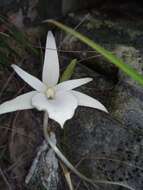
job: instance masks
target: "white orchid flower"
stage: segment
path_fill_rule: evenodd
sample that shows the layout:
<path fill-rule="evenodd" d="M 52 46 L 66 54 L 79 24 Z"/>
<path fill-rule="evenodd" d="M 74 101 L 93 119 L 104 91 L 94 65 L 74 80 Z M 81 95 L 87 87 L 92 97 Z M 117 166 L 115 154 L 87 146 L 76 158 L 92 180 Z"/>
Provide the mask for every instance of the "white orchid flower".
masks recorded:
<path fill-rule="evenodd" d="M 78 106 L 85 106 L 95 108 L 107 112 L 107 109 L 99 101 L 80 92 L 73 90 L 78 87 L 91 81 L 91 78 L 86 78 L 70 80 L 62 82 L 58 84 L 59 76 L 59 64 L 58 55 L 56 49 L 56 44 L 55 39 L 51 31 L 49 31 L 47 37 L 47 38 L 44 63 L 42 77 L 42 81 L 31 75 L 26 72 L 17 66 L 12 64 L 12 67 L 19 76 L 35 90 L 19 96 L 15 98 L 0 105 L 0 114 L 2 114 L 19 110 L 31 109 L 35 108 L 39 110 L 48 112 L 49 117 L 59 123 L 62 128 L 65 122 L 65 121 L 73 117 L 75 110 Z"/>

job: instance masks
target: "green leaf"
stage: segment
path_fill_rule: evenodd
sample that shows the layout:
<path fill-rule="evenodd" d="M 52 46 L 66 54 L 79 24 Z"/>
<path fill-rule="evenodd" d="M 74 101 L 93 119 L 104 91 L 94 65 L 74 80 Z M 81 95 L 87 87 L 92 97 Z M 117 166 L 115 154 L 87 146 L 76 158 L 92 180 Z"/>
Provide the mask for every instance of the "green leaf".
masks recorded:
<path fill-rule="evenodd" d="M 75 69 L 77 63 L 77 59 L 72 59 L 74 60 L 71 60 L 70 64 L 69 64 L 63 73 L 60 79 L 60 82 L 62 82 L 70 79 Z"/>
<path fill-rule="evenodd" d="M 83 35 L 69 27 L 57 21 L 51 20 L 47 20 L 43 23 L 47 22 L 51 23 L 55 25 L 63 30 L 68 33 L 74 36 L 89 46 L 93 49 L 95 50 L 108 60 L 110 62 L 115 65 L 125 73 L 140 84 L 143 85 L 143 76 L 136 71 L 138 70 L 136 70 L 129 65 L 125 64 L 121 59 L 117 57 L 109 51 L 102 47 L 98 44 L 93 41 L 87 37 Z"/>

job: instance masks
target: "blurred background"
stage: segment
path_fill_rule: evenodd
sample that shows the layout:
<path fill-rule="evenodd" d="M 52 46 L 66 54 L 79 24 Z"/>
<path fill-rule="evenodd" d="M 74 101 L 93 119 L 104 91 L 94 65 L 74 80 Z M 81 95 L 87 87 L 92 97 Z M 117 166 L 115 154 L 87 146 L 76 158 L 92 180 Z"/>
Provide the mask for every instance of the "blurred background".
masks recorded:
<path fill-rule="evenodd" d="M 11 19 L 17 26 L 22 27 L 22 25 L 27 26 L 42 20 L 43 19 L 54 18 L 58 19 L 63 18 L 69 13 L 73 12 L 89 10 L 93 9 L 97 11 L 100 11 L 103 15 L 106 14 L 110 17 L 114 19 L 121 18 L 136 19 L 140 18 L 141 19 L 143 15 L 143 5 L 142 1 L 138 1 L 130 0 L 132 1 L 124 0 L 126 1 L 121 0 L 114 2 L 116 1 L 110 0 L 103 0 L 105 1 L 99 0 L 77 0 L 79 1 L 73 0 L 53 0 L 52 2 L 49 0 L 39 0 L 41 1 L 35 0 L 1 0 L 0 3 L 0 11 L 1 15 L 4 15 Z"/>

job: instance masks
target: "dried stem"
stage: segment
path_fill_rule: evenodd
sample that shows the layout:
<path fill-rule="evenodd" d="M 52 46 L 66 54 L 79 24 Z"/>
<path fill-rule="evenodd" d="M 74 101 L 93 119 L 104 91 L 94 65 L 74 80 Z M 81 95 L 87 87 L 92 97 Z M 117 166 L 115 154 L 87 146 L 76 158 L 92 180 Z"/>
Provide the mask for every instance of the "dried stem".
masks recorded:
<path fill-rule="evenodd" d="M 70 190 L 74 190 L 71 178 L 70 173 L 65 165 L 61 162 L 60 163 L 61 166 L 66 180 Z"/>

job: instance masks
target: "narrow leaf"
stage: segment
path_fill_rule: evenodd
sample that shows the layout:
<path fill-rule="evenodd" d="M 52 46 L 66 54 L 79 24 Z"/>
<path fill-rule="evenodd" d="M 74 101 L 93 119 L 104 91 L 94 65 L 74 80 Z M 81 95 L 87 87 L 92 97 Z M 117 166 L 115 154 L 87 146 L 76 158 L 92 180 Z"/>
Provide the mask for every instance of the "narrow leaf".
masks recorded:
<path fill-rule="evenodd" d="M 77 63 L 77 59 L 73 59 L 67 67 L 63 73 L 60 79 L 60 82 L 62 82 L 70 79 L 75 69 Z"/>

